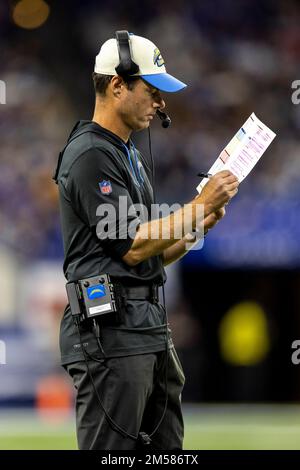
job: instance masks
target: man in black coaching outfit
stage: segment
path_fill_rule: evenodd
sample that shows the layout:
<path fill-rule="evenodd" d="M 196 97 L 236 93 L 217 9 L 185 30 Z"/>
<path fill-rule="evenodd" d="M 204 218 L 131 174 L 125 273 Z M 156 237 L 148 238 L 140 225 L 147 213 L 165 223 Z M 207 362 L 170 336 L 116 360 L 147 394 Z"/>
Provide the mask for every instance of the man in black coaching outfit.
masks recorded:
<path fill-rule="evenodd" d="M 134 450 L 142 443 L 150 443 L 147 448 L 161 450 L 181 449 L 183 441 L 183 422 L 181 408 L 181 394 L 184 383 L 184 375 L 166 325 L 165 309 L 157 300 L 157 287 L 167 280 L 162 266 L 174 262 L 186 253 L 189 236 L 184 234 L 182 228 L 186 206 L 179 210 L 181 217 L 171 214 L 163 219 L 170 228 L 170 237 L 163 238 L 162 219 L 142 221 L 137 211 L 130 209 L 125 217 L 120 211 L 120 200 L 125 201 L 128 209 L 142 203 L 150 213 L 154 198 L 151 166 L 134 146 L 130 138 L 132 132 L 148 128 L 157 111 L 162 111 L 166 105 L 160 92 L 176 92 L 187 86 L 167 73 L 161 53 L 151 41 L 141 37 L 124 33 L 106 41 L 97 55 L 93 77 L 96 94 L 96 104 L 92 121 L 81 121 L 76 124 L 60 157 L 55 178 L 59 187 L 61 221 L 65 253 L 64 272 L 68 282 L 75 281 L 105 273 L 124 290 L 124 307 L 115 315 L 103 315 L 97 318 L 101 336 L 96 335 L 89 320 L 84 320 L 80 326 L 80 337 L 74 324 L 69 304 L 65 310 L 61 325 L 60 340 L 62 363 L 72 378 L 77 391 L 76 406 L 77 440 L 80 449 Z M 201 193 L 189 205 L 193 228 L 200 223 L 206 232 L 225 214 L 224 206 L 237 192 L 238 180 L 228 171 L 222 171 L 210 179 Z M 115 225 L 113 233 L 108 230 L 102 207 L 113 208 Z M 204 220 L 197 220 L 196 207 L 204 204 Z M 131 73 L 126 72 L 126 46 L 131 63 Z M 129 236 L 128 229 L 135 226 L 134 236 Z M 149 236 L 151 230 L 159 235 L 155 238 Z M 177 237 L 178 229 L 182 235 Z"/>

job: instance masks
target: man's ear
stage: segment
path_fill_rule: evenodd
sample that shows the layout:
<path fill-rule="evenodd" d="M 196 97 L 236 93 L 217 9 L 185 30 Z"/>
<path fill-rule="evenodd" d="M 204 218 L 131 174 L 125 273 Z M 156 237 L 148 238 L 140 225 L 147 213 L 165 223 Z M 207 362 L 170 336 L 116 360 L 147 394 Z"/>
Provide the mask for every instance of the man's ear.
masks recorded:
<path fill-rule="evenodd" d="M 120 96 L 122 91 L 125 86 L 125 83 L 122 77 L 118 75 L 115 76 L 114 75 L 110 83 L 110 86 L 113 96 L 117 98 Z"/>

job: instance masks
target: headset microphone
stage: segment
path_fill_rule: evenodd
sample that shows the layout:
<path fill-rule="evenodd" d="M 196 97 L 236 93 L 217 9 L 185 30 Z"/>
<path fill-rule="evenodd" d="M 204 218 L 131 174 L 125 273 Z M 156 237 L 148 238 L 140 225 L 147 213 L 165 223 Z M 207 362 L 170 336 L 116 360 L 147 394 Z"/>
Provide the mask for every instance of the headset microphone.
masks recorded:
<path fill-rule="evenodd" d="M 162 127 L 164 128 L 168 128 L 171 124 L 171 120 L 169 116 L 165 113 L 159 110 L 157 110 L 156 113 L 159 118 L 162 122 Z"/>

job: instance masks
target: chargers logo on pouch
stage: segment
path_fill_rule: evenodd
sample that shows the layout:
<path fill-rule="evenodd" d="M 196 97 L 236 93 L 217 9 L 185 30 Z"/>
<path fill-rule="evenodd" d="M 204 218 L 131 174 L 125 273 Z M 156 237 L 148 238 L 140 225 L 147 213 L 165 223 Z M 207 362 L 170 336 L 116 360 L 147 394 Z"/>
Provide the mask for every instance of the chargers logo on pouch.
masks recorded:
<path fill-rule="evenodd" d="M 158 66 L 159 67 L 163 66 L 165 64 L 164 59 L 163 59 L 161 54 L 158 48 L 155 48 L 154 53 L 153 60 L 154 64 Z"/>
<path fill-rule="evenodd" d="M 94 299 L 103 297 L 106 295 L 106 291 L 105 286 L 101 285 L 103 284 L 99 284 L 87 288 L 87 295 L 89 299 Z"/>
<path fill-rule="evenodd" d="M 101 193 L 105 195 L 109 195 L 112 191 L 112 186 L 109 180 L 103 180 L 103 181 L 99 183 L 99 185 Z"/>

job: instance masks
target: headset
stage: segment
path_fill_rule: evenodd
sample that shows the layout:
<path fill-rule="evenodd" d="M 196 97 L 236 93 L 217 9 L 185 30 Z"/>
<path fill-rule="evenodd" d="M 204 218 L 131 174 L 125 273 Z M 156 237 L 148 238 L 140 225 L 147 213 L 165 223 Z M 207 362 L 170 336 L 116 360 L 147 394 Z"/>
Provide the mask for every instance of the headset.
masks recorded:
<path fill-rule="evenodd" d="M 132 56 L 131 44 L 130 35 L 127 31 L 124 30 L 120 31 L 116 31 L 115 35 L 116 37 L 120 62 L 115 69 L 117 74 L 124 78 L 136 75 L 139 70 L 139 66 L 133 61 Z M 160 120 L 163 128 L 168 128 L 171 124 L 171 120 L 169 116 L 165 113 L 157 109 L 156 113 Z"/>

